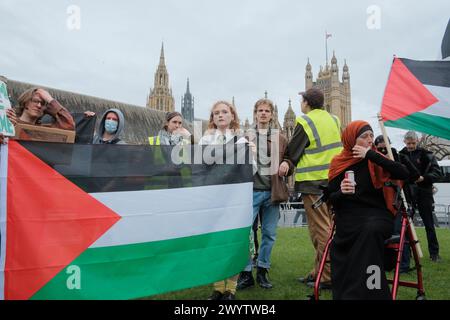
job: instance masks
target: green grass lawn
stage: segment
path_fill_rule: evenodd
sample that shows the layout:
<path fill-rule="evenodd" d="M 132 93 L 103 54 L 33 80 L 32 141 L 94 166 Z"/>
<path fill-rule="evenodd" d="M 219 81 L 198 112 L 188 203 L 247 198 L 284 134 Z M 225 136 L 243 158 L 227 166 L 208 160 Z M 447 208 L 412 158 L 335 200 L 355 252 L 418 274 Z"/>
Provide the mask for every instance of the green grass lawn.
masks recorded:
<path fill-rule="evenodd" d="M 313 265 L 314 254 L 307 227 L 298 228 L 279 228 L 275 245 L 272 254 L 272 265 L 269 276 L 275 288 L 268 291 L 257 286 L 237 292 L 237 299 L 242 300 L 306 300 L 308 295 L 312 294 L 312 290 L 296 280 L 299 276 L 304 276 L 309 272 Z M 423 268 L 423 278 L 427 300 L 450 300 L 450 230 L 446 228 L 437 228 L 437 233 L 440 246 L 441 263 L 434 263 L 430 261 L 426 242 L 426 236 L 424 228 L 416 228 L 421 244 L 424 257 L 421 261 Z M 208 285 L 151 297 L 147 299 L 164 300 L 176 300 L 196 299 L 205 300 L 212 291 L 212 285 Z M 407 300 L 414 300 L 416 296 L 416 289 L 403 287 L 399 287 L 398 299 Z M 415 281 L 416 275 L 414 271 L 407 275 L 402 274 L 400 279 Z M 322 291 L 321 299 L 328 300 L 332 298 L 330 291 Z M 387 275 L 391 278 L 392 274 Z"/>

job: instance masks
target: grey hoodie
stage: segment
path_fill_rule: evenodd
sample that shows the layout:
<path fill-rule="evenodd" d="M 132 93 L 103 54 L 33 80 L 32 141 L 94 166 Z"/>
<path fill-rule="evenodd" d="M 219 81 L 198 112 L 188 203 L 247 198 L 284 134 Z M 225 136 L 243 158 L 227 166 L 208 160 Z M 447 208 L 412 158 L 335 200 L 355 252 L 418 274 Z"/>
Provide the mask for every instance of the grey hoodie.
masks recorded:
<path fill-rule="evenodd" d="M 123 115 L 121 111 L 117 109 L 108 109 L 108 110 L 104 112 L 98 125 L 96 129 L 96 133 L 94 136 L 92 144 L 124 144 L 126 143 L 119 138 L 124 128 L 125 124 L 125 120 Z M 116 113 L 119 119 L 118 127 L 112 139 L 107 141 L 103 141 L 102 137 L 105 130 L 105 121 L 106 116 L 109 112 L 113 112 Z"/>

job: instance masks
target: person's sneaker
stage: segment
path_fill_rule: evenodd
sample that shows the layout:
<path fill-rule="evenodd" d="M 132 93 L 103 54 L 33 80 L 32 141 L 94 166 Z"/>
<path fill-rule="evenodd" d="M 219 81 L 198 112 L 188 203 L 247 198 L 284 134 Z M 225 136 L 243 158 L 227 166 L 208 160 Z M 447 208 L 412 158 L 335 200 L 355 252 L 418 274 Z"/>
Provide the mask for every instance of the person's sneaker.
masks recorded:
<path fill-rule="evenodd" d="M 300 277 L 297 279 L 300 283 L 307 284 L 309 282 L 314 282 L 315 280 L 315 279 L 310 273 L 308 276 L 304 277 Z"/>
<path fill-rule="evenodd" d="M 319 289 L 324 290 L 331 290 L 332 288 L 332 286 L 331 281 L 327 281 L 325 282 L 321 282 L 319 286 Z M 315 284 L 315 281 L 311 281 L 313 282 L 307 282 L 307 286 L 309 287 L 314 288 Z"/>
<path fill-rule="evenodd" d="M 209 296 L 207 300 L 221 300 L 223 296 L 224 295 L 220 292 L 216 290 L 214 290 L 212 294 Z"/>
<path fill-rule="evenodd" d="M 434 254 L 436 255 L 431 255 L 430 257 L 431 261 L 439 263 L 440 261 L 441 263 L 441 256 L 440 258 L 439 254 Z"/>
<path fill-rule="evenodd" d="M 239 277 L 237 281 L 237 285 L 236 289 L 239 290 L 241 290 L 254 286 L 255 282 L 251 271 L 242 271 L 239 275 Z"/>
<path fill-rule="evenodd" d="M 235 300 L 235 294 L 234 294 L 229 291 L 225 291 L 223 295 L 222 296 L 221 300 Z"/>

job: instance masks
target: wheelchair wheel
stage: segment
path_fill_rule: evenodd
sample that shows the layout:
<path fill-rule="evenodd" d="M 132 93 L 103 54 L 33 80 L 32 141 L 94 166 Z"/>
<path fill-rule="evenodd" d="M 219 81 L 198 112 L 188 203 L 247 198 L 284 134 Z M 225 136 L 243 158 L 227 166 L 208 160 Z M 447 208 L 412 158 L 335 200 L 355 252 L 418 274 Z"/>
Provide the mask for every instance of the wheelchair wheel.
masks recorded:
<path fill-rule="evenodd" d="M 416 297 L 416 300 L 427 300 L 427 299 L 424 293 L 418 293 Z"/>

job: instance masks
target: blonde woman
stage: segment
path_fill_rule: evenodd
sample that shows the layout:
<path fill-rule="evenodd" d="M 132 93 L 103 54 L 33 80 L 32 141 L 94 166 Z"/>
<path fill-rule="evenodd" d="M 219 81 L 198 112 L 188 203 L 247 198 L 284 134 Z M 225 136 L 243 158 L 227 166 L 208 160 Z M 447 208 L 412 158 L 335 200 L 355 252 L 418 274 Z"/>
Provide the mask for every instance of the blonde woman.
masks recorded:
<path fill-rule="evenodd" d="M 199 144 L 202 145 L 214 145 L 230 143 L 246 143 L 247 141 L 244 137 L 238 138 L 238 133 L 240 128 L 238 116 L 234 107 L 229 102 L 223 101 L 218 101 L 213 106 L 211 110 L 208 129 L 205 135 L 200 139 Z M 238 274 L 227 279 L 214 283 L 214 290 L 208 300 L 234 300 L 235 298 Z"/>

